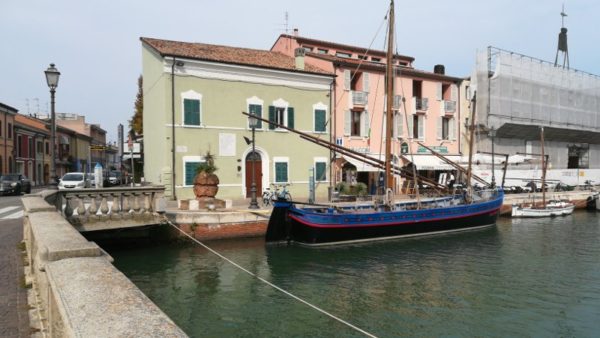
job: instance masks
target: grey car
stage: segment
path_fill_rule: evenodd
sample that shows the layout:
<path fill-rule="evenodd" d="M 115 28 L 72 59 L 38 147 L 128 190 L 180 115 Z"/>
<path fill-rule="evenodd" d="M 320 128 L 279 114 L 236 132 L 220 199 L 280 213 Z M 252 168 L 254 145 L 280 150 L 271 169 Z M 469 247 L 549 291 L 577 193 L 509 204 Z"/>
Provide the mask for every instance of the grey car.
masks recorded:
<path fill-rule="evenodd" d="M 0 176 L 0 193 L 4 195 L 7 194 L 11 194 L 20 195 L 22 192 L 29 193 L 31 192 L 31 183 L 29 179 L 25 176 L 21 174 L 7 174 Z"/>

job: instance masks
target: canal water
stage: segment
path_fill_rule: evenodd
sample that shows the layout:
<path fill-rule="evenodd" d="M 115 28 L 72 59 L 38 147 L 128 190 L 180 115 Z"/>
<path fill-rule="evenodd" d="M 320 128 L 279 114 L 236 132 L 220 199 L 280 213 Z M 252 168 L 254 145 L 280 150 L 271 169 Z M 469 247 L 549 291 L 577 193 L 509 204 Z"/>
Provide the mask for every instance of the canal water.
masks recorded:
<path fill-rule="evenodd" d="M 378 337 L 473 337 L 597 337 L 600 332 L 600 213 L 577 212 L 571 216 L 542 220 L 501 218 L 495 228 L 462 233 L 331 248 L 313 249 L 295 246 L 265 246 L 261 239 L 207 243 L 213 248 L 257 275 L 346 321 Z M 149 247 L 110 249 L 116 265 L 126 275 L 185 331 L 192 337 L 362 337 L 361 333 L 283 294 L 242 271 L 194 243 L 178 243 Z"/>

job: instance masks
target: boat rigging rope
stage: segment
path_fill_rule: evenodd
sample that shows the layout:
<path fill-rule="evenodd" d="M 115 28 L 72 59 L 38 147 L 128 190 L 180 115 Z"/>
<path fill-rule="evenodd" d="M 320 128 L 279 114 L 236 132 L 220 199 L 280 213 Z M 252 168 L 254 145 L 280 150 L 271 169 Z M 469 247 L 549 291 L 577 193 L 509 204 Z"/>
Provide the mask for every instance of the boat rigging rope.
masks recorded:
<path fill-rule="evenodd" d="M 180 229 L 177 225 L 168 220 L 167 223 L 172 226 L 187 237 L 210 252 L 234 266 L 255 278 L 273 288 L 316 310 L 337 321 L 363 334 L 368 337 L 372 337 L 376 338 L 377 336 L 366 331 L 334 315 L 310 303 L 274 284 L 270 282 L 250 271 L 219 253 L 205 244 L 201 242 L 189 234 Z"/>

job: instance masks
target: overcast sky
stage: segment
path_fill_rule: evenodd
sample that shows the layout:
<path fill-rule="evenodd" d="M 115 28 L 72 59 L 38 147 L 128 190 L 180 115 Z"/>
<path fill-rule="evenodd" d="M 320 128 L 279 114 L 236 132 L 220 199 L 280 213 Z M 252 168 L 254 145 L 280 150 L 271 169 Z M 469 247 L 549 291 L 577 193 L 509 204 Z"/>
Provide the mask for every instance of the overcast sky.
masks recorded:
<path fill-rule="evenodd" d="M 385 0 L 352 1 L 344 0 L 258 0 L 252 1 L 230 0 L 180 0 L 158 1 L 147 0 L 99 1 L 65 0 L 0 0 L 0 101 L 16 108 L 23 114 L 49 111 L 49 93 L 43 72 L 52 61 L 61 73 L 57 94 L 57 112 L 84 114 L 87 122 L 100 124 L 108 133 L 108 140 L 116 140 L 118 123 L 127 124 L 132 114 L 137 86 L 137 78 L 141 73 L 141 36 L 183 41 L 197 42 L 263 49 L 269 49 L 286 27 L 285 13 L 288 13 L 288 29 L 299 28 L 301 36 L 366 47 L 374 40 L 373 48 L 384 49 L 384 30 L 376 34 L 383 20 L 389 2 Z M 566 14 L 565 25 L 569 30 L 569 53 L 571 67 L 600 75 L 600 34 L 596 31 L 600 12 L 600 0 L 545 1 L 523 0 L 424 0 L 396 1 L 398 53 L 416 57 L 415 68 L 432 71 L 434 64 L 444 64 L 448 75 L 461 77 L 469 75 L 473 67 L 477 50 L 483 50 L 489 45 L 554 62 L 561 21 L 560 11 L 564 1 Z"/>

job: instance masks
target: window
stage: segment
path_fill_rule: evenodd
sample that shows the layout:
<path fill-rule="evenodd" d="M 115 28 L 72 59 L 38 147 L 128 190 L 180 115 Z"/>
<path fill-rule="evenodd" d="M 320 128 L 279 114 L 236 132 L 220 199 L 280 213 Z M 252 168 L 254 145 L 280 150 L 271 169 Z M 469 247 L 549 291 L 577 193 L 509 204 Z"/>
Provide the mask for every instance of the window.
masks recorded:
<path fill-rule="evenodd" d="M 45 142 L 45 154 L 49 155 L 49 142 Z"/>
<path fill-rule="evenodd" d="M 573 169 L 577 168 L 588 169 L 589 167 L 589 144 L 581 144 L 577 145 L 568 145 L 568 161 L 567 165 L 568 169 Z"/>
<path fill-rule="evenodd" d="M 359 54 L 358 56 L 357 54 L 357 58 L 361 60 L 368 60 L 368 56 L 367 55 L 363 55 Z"/>
<path fill-rule="evenodd" d="M 288 160 L 286 159 L 274 159 L 275 171 L 275 182 L 278 183 L 284 183 L 289 182 L 288 171 Z"/>
<path fill-rule="evenodd" d="M 2 121 L 0 121 L 0 138 L 2 135 Z"/>
<path fill-rule="evenodd" d="M 8 123 L 8 139 L 12 139 L 13 130 L 12 129 L 12 124 L 10 123 Z"/>
<path fill-rule="evenodd" d="M 318 51 L 319 54 L 328 54 L 329 51 L 327 49 L 323 49 L 319 48 Z"/>
<path fill-rule="evenodd" d="M 34 142 L 32 138 L 29 138 L 28 141 L 28 151 L 29 149 L 28 157 L 30 158 L 34 157 Z"/>
<path fill-rule="evenodd" d="M 437 136 L 438 140 L 455 140 L 455 118 L 443 116 L 439 118 L 438 123 Z"/>
<path fill-rule="evenodd" d="M 39 140 L 36 144 L 36 152 L 39 154 L 43 153 L 43 143 L 40 141 Z"/>
<path fill-rule="evenodd" d="M 22 140 L 21 135 L 18 135 L 17 138 L 17 157 L 22 157 Z"/>
<path fill-rule="evenodd" d="M 373 62 L 381 62 L 381 58 L 372 57 L 371 60 Z"/>
<path fill-rule="evenodd" d="M 336 55 L 337 57 L 350 58 L 352 57 L 352 54 L 351 53 L 341 52 L 336 52 Z"/>
<path fill-rule="evenodd" d="M 312 52 L 313 48 L 314 47 L 305 46 L 301 47 L 306 51 L 304 52 Z"/>
<path fill-rule="evenodd" d="M 326 169 L 327 167 L 327 162 L 325 161 L 319 160 L 315 162 L 315 181 L 320 182 L 326 181 L 327 179 Z"/>
<path fill-rule="evenodd" d="M 276 123 L 293 129 L 295 124 L 294 121 L 294 107 L 289 107 L 285 108 L 285 106 L 281 106 L 269 106 L 269 120 Z M 276 124 L 269 124 L 269 129 L 276 129 Z"/>
<path fill-rule="evenodd" d="M 326 132 L 326 110 L 322 109 L 315 109 L 314 112 L 314 131 L 317 132 Z"/>
<path fill-rule="evenodd" d="M 359 111 L 352 111 L 351 114 L 351 130 L 350 135 L 353 136 L 361 136 L 361 112 Z"/>
<path fill-rule="evenodd" d="M 200 164 L 204 163 L 204 158 L 199 156 L 184 156 L 183 160 L 184 164 L 183 166 L 184 170 L 184 186 L 192 186 L 197 169 Z"/>
<path fill-rule="evenodd" d="M 257 117 L 262 118 L 262 105 L 252 104 L 250 104 L 249 107 L 249 113 L 251 114 L 255 114 Z M 256 129 L 262 129 L 262 121 L 260 120 L 257 121 Z"/>
<path fill-rule="evenodd" d="M 200 126 L 200 100 L 190 99 L 184 99 L 184 125 L 191 125 Z"/>
<path fill-rule="evenodd" d="M 423 140 L 424 138 L 424 116 L 419 114 L 413 114 L 411 119 L 410 117 L 409 119 L 409 123 L 412 123 L 412 126 L 409 126 L 409 131 L 412 131 L 411 135 L 414 139 L 415 138 Z"/>

